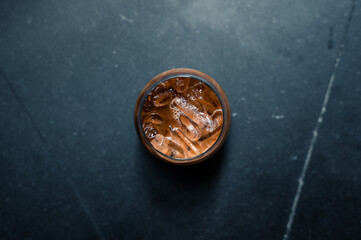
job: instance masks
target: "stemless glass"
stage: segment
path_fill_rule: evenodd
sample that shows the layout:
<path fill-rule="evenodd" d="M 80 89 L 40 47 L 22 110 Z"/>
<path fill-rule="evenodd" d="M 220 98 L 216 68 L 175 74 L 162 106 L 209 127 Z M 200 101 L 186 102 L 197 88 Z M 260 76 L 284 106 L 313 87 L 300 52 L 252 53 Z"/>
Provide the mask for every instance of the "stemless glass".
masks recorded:
<path fill-rule="evenodd" d="M 206 74 L 193 69 L 183 68 L 178 68 L 163 72 L 156 76 L 148 82 L 141 92 L 137 100 L 134 115 L 135 128 L 140 139 L 145 147 L 154 155 L 158 158 L 166 162 L 178 165 L 189 165 L 201 162 L 212 156 L 224 143 L 228 134 L 231 124 L 231 111 L 229 103 L 225 93 L 218 83 L 212 78 Z M 191 158 L 176 158 L 166 155 L 154 148 L 145 135 L 142 125 L 142 111 L 144 103 L 150 92 L 161 83 L 170 79 L 176 78 L 181 77 L 192 78 L 202 82 L 208 86 L 215 93 L 219 100 L 223 111 L 223 124 L 222 129 L 215 143 L 208 149 L 204 152 Z"/>

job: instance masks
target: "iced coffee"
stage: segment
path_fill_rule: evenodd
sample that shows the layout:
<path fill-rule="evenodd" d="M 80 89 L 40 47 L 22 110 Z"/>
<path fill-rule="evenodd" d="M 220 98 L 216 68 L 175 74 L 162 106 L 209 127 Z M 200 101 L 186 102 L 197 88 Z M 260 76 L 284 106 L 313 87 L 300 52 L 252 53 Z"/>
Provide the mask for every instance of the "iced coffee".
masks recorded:
<path fill-rule="evenodd" d="M 221 132 L 223 125 L 223 110 L 219 99 L 212 89 L 206 84 L 193 78 L 183 77 L 176 77 L 160 83 L 150 92 L 146 98 L 142 108 L 141 121 L 143 131 L 146 137 L 154 148 L 160 152 L 170 157 L 183 159 L 187 158 L 191 158 L 201 154 L 208 150 L 217 140 Z"/>

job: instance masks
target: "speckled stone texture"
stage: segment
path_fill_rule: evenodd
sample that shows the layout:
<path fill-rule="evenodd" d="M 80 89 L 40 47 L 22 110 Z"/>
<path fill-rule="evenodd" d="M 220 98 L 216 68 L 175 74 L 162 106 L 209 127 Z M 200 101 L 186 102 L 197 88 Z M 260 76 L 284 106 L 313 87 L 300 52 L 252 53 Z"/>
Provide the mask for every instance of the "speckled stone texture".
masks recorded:
<path fill-rule="evenodd" d="M 0 239 L 280 239 L 284 238 L 307 155 L 332 73 L 336 74 L 306 173 L 302 189 L 287 239 L 361 239 L 361 50 L 361 1 L 311 0 L 295 1 L 278 0 L 242 1 L 235 0 L 151 1 L 81 0 L 75 1 L 1 0 L 0 8 Z M 133 125 L 133 112 L 138 94 L 148 81 L 160 72 L 177 67 L 194 68 L 212 76 L 226 91 L 232 110 L 232 125 L 227 142 L 215 156 L 201 164 L 188 167 L 171 166 L 152 157 L 140 143 Z M 338 52 L 342 43 L 346 44 L 339 59 Z M 341 61 L 335 71 L 335 63 L 337 58 Z"/>

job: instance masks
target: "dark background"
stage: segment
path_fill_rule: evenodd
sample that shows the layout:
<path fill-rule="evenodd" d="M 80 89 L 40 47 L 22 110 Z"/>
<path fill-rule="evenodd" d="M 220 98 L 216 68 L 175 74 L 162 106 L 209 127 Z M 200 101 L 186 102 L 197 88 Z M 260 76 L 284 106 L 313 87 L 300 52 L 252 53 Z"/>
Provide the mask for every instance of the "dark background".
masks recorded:
<path fill-rule="evenodd" d="M 0 0 L 0 239 L 172 239 L 283 239 L 303 168 L 331 76 L 335 76 L 334 83 L 308 168 L 288 239 L 361 239 L 361 1 L 313 0 L 294 1 L 284 0 L 215 0 L 173 1 L 62 0 Z M 231 130 L 227 142 L 215 157 L 199 165 L 188 167 L 170 166 L 152 157 L 140 143 L 133 125 L 133 111 L 138 94 L 151 78 L 161 72 L 176 67 L 189 67 L 205 72 L 218 81 L 227 93 L 233 113 Z"/>

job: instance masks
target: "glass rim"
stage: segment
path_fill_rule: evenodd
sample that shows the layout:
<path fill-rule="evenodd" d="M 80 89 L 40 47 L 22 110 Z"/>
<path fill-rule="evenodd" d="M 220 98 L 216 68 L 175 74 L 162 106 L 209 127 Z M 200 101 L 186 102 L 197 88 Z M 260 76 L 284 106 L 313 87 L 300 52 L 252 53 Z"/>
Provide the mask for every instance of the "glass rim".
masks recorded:
<path fill-rule="evenodd" d="M 138 109 L 137 118 L 137 124 L 140 131 L 147 145 L 149 146 L 158 153 L 165 157 L 170 159 L 178 163 L 183 163 L 181 162 L 187 163 L 197 161 L 210 152 L 213 151 L 218 142 L 222 141 L 221 137 L 227 129 L 225 126 L 227 123 L 226 119 L 227 111 L 224 100 L 220 97 L 221 93 L 217 89 L 212 83 L 200 76 L 194 74 L 188 73 L 177 73 L 173 74 L 167 75 L 153 83 L 144 93 L 143 98 L 142 98 Z M 200 81 L 208 86 L 216 95 L 221 104 L 223 116 L 223 120 L 222 129 L 216 141 L 212 145 L 209 149 L 200 154 L 190 158 L 178 158 L 172 157 L 161 152 L 156 149 L 151 143 L 145 135 L 141 120 L 142 116 L 142 110 L 146 99 L 151 91 L 155 89 L 161 83 L 166 81 L 178 77 L 185 77 L 192 78 L 196 80 Z"/>

